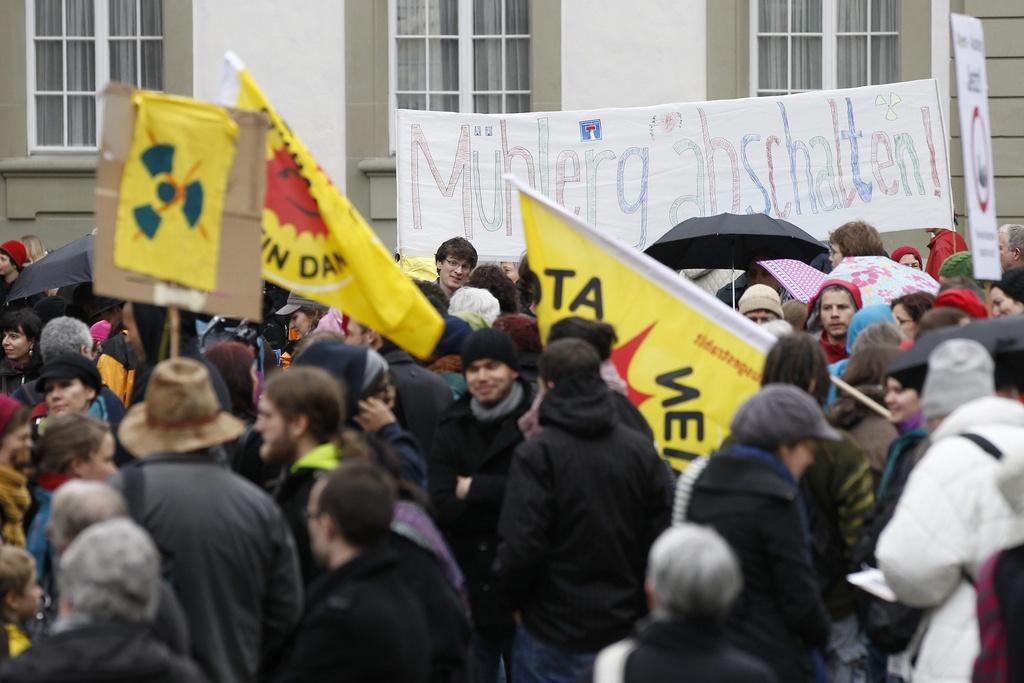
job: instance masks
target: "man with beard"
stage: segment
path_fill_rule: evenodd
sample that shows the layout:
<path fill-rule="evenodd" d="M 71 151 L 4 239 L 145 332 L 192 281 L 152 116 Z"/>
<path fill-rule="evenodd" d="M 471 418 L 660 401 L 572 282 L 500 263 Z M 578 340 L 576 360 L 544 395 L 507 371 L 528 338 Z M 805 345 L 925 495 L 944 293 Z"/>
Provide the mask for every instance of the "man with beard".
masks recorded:
<path fill-rule="evenodd" d="M 284 513 L 296 541 L 303 582 L 307 586 L 320 572 L 311 551 L 309 535 L 304 512 L 314 483 L 323 473 L 334 469 L 340 461 L 340 451 L 334 439 L 344 418 L 344 402 L 339 384 L 327 371 L 310 367 L 293 367 L 287 372 L 277 373 L 267 383 L 260 399 L 255 430 L 264 437 L 259 456 L 265 461 L 283 464 L 286 472 L 275 493 L 275 498 Z"/>

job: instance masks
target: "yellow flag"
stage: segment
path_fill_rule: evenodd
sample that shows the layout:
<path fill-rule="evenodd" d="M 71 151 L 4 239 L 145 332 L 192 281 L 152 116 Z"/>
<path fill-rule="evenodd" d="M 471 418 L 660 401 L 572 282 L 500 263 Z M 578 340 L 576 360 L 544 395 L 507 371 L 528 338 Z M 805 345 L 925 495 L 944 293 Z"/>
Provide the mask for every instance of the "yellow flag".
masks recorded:
<path fill-rule="evenodd" d="M 222 205 L 229 172 L 234 159 L 238 127 L 224 108 L 181 97 L 139 91 L 132 96 L 137 112 L 132 140 L 121 181 L 114 239 L 114 261 L 116 266 L 200 290 L 215 290 L 220 243 Z"/>
<path fill-rule="evenodd" d="M 285 288 L 343 311 L 346 315 L 375 330 L 421 359 L 431 355 L 443 331 L 443 321 L 438 313 L 402 271 L 352 203 L 337 190 L 301 141 L 292 133 L 236 56 L 229 55 L 220 99 L 242 109 L 265 111 L 271 121 L 267 139 L 267 186 L 262 228 L 263 277 Z"/>
<path fill-rule="evenodd" d="M 765 355 L 775 338 L 685 279 L 631 247 L 599 233 L 547 199 L 518 183 L 530 267 L 540 280 L 541 300 L 536 309 L 543 339 L 553 323 L 570 315 L 605 321 L 615 326 L 619 340 L 611 359 L 627 384 L 629 397 L 652 426 L 661 455 L 677 470 L 696 457 L 708 454 L 725 440 L 732 417 L 739 405 L 759 388 Z"/>

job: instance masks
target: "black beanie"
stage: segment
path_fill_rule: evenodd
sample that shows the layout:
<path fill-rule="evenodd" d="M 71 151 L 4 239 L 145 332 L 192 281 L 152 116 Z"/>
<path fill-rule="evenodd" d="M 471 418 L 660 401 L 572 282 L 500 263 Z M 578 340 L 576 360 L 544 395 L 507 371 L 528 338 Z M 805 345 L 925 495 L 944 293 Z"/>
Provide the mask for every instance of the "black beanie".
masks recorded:
<path fill-rule="evenodd" d="M 517 351 L 512 338 L 504 331 L 491 328 L 485 328 L 472 333 L 462 346 L 461 357 L 463 372 L 474 362 L 483 359 L 493 359 L 504 363 L 514 370 L 518 372 L 520 367 Z"/>
<path fill-rule="evenodd" d="M 1006 271 L 997 285 L 1007 296 L 1019 302 L 1024 303 L 1024 266 L 1020 266 Z"/>

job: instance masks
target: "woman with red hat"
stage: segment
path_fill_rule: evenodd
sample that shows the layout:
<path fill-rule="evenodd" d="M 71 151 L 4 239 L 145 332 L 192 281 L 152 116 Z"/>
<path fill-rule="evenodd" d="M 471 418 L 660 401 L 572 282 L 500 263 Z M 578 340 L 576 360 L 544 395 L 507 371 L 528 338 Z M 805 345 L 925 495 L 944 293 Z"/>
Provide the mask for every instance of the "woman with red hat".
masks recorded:
<path fill-rule="evenodd" d="M 899 247 L 892 252 L 891 259 L 902 265 L 919 270 L 923 270 L 921 255 L 919 250 L 909 245 L 905 245 Z"/>
<path fill-rule="evenodd" d="M 0 292 L 3 296 L 1 300 L 6 300 L 7 295 L 28 260 L 27 248 L 20 240 L 9 240 L 0 244 Z"/>

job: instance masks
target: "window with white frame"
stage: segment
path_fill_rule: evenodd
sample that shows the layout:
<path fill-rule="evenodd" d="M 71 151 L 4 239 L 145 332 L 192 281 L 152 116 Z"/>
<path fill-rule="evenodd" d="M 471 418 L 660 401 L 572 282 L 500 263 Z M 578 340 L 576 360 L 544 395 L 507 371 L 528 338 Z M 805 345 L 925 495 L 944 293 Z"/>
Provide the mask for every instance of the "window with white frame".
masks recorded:
<path fill-rule="evenodd" d="M 89 149 L 97 146 L 99 120 L 97 95 L 109 81 L 120 81 L 143 89 L 162 90 L 163 83 L 162 0 L 29 0 L 28 14 L 29 116 L 29 144 L 33 151 L 61 150 L 71 148 Z"/>
<path fill-rule="evenodd" d="M 530 48 L 528 0 L 390 0 L 391 60 L 392 107 L 411 109 L 486 113 L 525 112 L 530 110 Z"/>
<path fill-rule="evenodd" d="M 759 96 L 785 94 L 810 90 L 854 87 L 894 82 L 899 79 L 899 48 L 900 0 L 757 0 L 751 3 L 751 94 Z"/>

